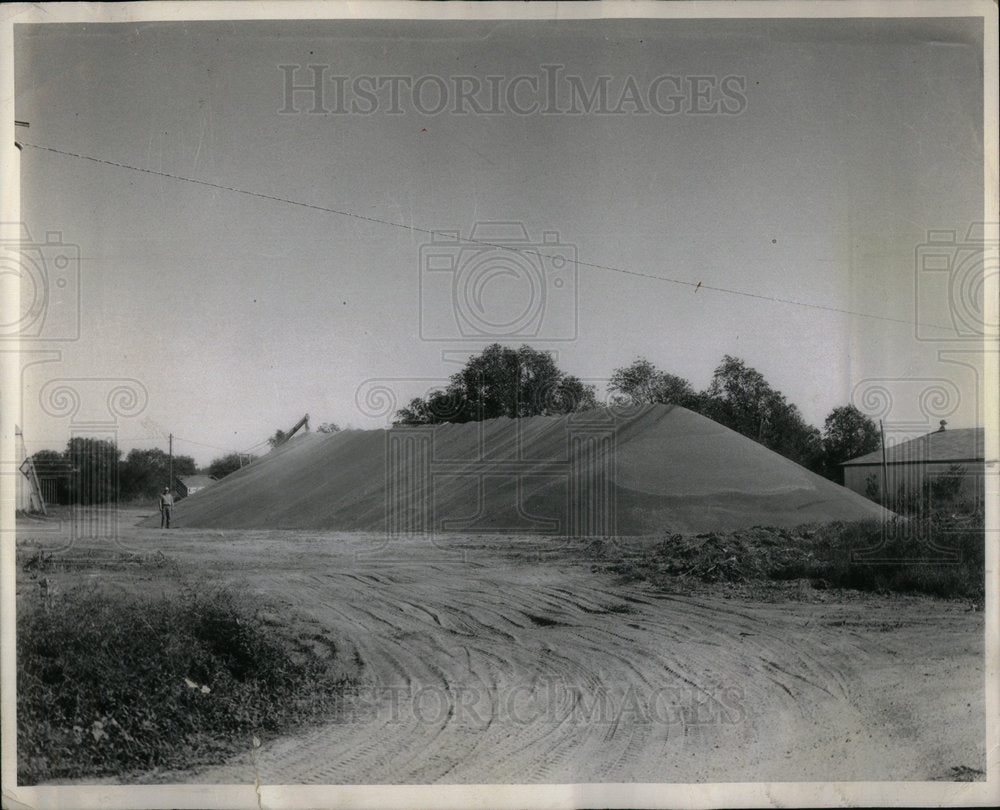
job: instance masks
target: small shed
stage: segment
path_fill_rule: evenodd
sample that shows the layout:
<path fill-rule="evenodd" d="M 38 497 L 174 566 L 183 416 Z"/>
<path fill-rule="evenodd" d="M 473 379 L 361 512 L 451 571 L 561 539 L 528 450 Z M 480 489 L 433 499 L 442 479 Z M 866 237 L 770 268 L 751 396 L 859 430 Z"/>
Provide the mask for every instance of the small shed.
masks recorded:
<path fill-rule="evenodd" d="M 927 483 L 931 484 L 931 498 L 935 490 L 932 485 L 953 482 L 951 497 L 981 503 L 984 496 L 984 481 L 986 469 L 984 428 L 945 429 L 943 425 L 940 430 L 885 448 L 885 479 L 890 499 L 899 496 L 920 497 L 928 490 Z M 883 498 L 883 453 L 881 449 L 842 463 L 845 487 L 873 499 Z M 948 486 L 940 486 L 937 491 L 948 490 Z"/>
<path fill-rule="evenodd" d="M 201 490 L 214 483 L 215 479 L 207 475 L 191 475 L 177 477 L 178 493 L 181 498 L 187 497 Z"/>
<path fill-rule="evenodd" d="M 16 483 L 16 510 L 24 512 L 38 512 L 45 513 L 45 503 L 42 497 L 41 486 L 33 459 L 27 452 L 22 432 L 19 426 L 15 425 L 16 449 L 18 465 Z"/>

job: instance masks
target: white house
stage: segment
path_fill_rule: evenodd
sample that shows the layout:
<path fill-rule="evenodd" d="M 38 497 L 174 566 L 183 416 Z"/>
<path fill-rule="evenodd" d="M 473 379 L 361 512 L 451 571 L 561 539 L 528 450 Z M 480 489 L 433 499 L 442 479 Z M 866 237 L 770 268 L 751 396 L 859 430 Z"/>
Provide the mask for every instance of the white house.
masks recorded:
<path fill-rule="evenodd" d="M 886 488 L 891 499 L 899 494 L 919 497 L 925 490 L 924 485 L 926 481 L 942 480 L 946 476 L 959 479 L 957 498 L 982 503 L 986 468 L 984 427 L 946 430 L 943 425 L 940 430 L 885 448 L 885 470 Z M 879 498 L 883 495 L 883 453 L 881 449 L 842 463 L 845 487 L 868 497 Z"/>

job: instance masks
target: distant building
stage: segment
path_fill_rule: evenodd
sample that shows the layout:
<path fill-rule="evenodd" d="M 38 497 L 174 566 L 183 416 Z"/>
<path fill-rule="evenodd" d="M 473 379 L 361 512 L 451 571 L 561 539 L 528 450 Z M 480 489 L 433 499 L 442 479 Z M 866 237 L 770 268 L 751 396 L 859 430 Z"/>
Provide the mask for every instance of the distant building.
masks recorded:
<path fill-rule="evenodd" d="M 193 494 L 201 490 L 214 483 L 215 479 L 207 475 L 193 475 L 189 476 L 179 476 L 177 480 L 179 497 L 183 498 Z"/>
<path fill-rule="evenodd" d="M 982 503 L 984 495 L 984 482 L 986 469 L 984 428 L 971 428 L 946 430 L 943 424 L 940 430 L 885 448 L 885 475 L 889 498 L 903 497 L 921 497 L 927 493 L 926 481 L 930 483 L 931 497 L 934 498 L 935 482 L 939 492 L 948 490 L 948 478 L 953 482 L 954 498 Z M 883 498 L 883 454 L 881 449 L 842 463 L 845 487 L 873 499 Z"/>

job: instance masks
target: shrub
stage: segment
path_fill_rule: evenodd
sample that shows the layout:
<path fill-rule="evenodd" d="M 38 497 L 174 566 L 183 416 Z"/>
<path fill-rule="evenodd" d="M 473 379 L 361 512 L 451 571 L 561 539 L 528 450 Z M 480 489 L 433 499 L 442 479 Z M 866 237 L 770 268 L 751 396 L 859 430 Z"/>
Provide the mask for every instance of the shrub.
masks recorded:
<path fill-rule="evenodd" d="M 982 513 L 955 514 L 942 510 L 908 519 L 901 519 L 883 526 L 875 522 L 845 527 L 831 538 L 832 555 L 827 565 L 831 580 L 841 586 L 867 590 L 923 593 L 946 598 L 967 598 L 983 602 L 985 590 L 985 543 L 984 522 Z"/>

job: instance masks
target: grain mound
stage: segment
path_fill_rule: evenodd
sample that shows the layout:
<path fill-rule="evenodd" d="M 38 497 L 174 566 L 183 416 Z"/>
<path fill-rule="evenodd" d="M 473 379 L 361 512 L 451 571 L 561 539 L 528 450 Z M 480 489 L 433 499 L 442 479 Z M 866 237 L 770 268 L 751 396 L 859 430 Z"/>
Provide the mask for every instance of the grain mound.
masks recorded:
<path fill-rule="evenodd" d="M 246 529 L 274 528 L 355 531 L 403 531 L 424 528 L 441 531 L 638 535 L 660 532 L 726 531 L 760 525 L 786 527 L 837 520 L 850 521 L 883 516 L 881 507 L 705 417 L 674 405 L 649 405 L 623 412 L 606 409 L 565 416 L 489 420 L 485 422 L 304 435 L 273 451 L 263 459 L 182 501 L 175 510 L 175 526 Z M 158 526 L 158 516 L 145 525 Z"/>

